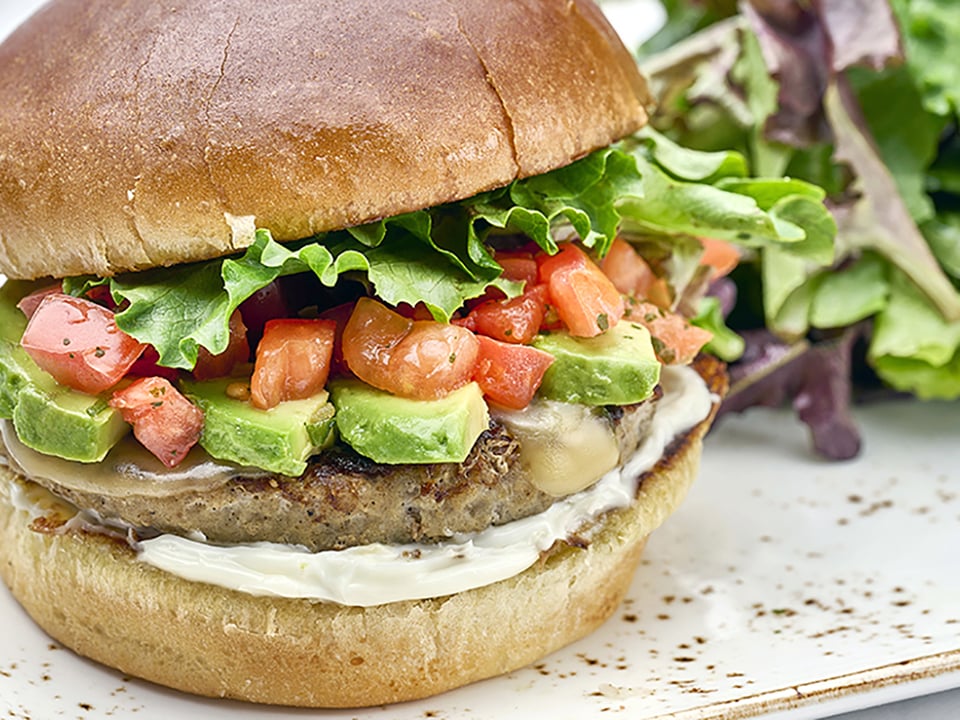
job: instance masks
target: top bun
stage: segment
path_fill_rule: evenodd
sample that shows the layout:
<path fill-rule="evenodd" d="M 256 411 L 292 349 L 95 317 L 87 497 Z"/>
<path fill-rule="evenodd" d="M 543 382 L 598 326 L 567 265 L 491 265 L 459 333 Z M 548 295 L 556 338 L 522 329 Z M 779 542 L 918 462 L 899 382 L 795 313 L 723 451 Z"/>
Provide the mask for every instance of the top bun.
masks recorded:
<path fill-rule="evenodd" d="M 252 240 L 250 233 L 232 232 L 230 227 L 266 227 L 284 242 L 458 199 L 562 166 L 639 128 L 646 120 L 647 89 L 635 63 L 597 7 L 588 0 L 362 0 L 332 3 L 310 0 L 53 0 L 0 46 L 0 271 L 14 278 L 108 274 L 211 258 L 234 252 Z"/>

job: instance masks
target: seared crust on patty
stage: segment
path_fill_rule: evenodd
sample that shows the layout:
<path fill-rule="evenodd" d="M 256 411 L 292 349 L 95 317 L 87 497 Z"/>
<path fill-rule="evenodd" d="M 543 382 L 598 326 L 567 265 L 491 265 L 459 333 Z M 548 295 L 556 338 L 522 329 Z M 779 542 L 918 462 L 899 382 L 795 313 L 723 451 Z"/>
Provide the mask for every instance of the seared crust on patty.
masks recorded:
<path fill-rule="evenodd" d="M 237 477 L 215 487 L 160 496 L 96 493 L 74 489 L 56 482 L 36 480 L 55 494 L 110 521 L 119 520 L 150 533 L 203 534 L 210 542 L 233 543 L 264 541 L 302 545 L 313 551 L 379 542 L 392 544 L 437 541 L 458 533 L 474 532 L 542 512 L 558 498 L 535 487 L 520 457 L 520 441 L 501 424 L 492 421 L 463 463 L 380 465 L 344 447 L 316 456 L 300 479 L 273 475 Z M 606 411 L 623 459 L 635 451 L 644 437 L 654 414 L 656 395 L 645 402 Z"/>

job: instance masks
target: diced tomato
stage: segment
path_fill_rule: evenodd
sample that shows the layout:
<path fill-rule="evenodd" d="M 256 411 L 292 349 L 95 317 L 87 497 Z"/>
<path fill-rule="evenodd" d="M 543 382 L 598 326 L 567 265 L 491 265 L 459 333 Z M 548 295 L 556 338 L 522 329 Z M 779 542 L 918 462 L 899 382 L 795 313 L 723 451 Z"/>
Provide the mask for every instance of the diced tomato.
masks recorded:
<path fill-rule="evenodd" d="M 391 387 L 384 388 L 395 394 L 416 399 L 435 399 L 446 395 L 469 382 L 474 368 L 478 350 L 477 336 L 465 329 L 454 325 L 431 321 L 415 321 L 411 330 L 394 349 L 390 359 Z"/>
<path fill-rule="evenodd" d="M 528 289 L 537 283 L 538 271 L 537 263 L 531 252 L 524 250 L 497 250 L 494 255 L 495 260 L 502 266 L 501 278 L 510 281 L 524 283 L 524 289 Z M 490 285 L 481 296 L 467 301 L 466 306 L 469 311 L 486 302 L 507 299 L 506 294 L 499 288 Z"/>
<path fill-rule="evenodd" d="M 473 314 L 469 314 L 463 317 L 455 317 L 451 319 L 451 324 L 464 328 L 476 334 L 477 330 L 477 325 L 475 316 Z"/>
<path fill-rule="evenodd" d="M 114 313 L 88 300 L 63 294 L 50 294 L 43 299 L 32 316 L 21 340 L 22 347 L 40 367 L 49 373 L 60 383 L 83 392 L 95 394 L 113 386 L 125 375 L 146 347 L 119 329 L 114 320 Z"/>
<path fill-rule="evenodd" d="M 651 285 L 656 281 L 657 277 L 648 264 L 629 243 L 620 238 L 616 238 L 600 265 L 601 269 L 621 293 L 639 298 L 646 298 Z"/>
<path fill-rule="evenodd" d="M 474 317 L 475 332 L 504 342 L 520 344 L 528 344 L 538 332 L 543 322 L 548 295 L 547 285 L 533 285 L 520 296 L 506 300 L 493 300 L 485 302 L 473 309 L 469 316 Z"/>
<path fill-rule="evenodd" d="M 538 275 L 538 269 L 536 261 L 530 253 L 521 251 L 497 251 L 494 256 L 497 263 L 503 268 L 502 277 L 512 281 L 524 282 L 527 288 L 536 283 Z"/>
<path fill-rule="evenodd" d="M 230 335 L 226 351 L 215 356 L 205 348 L 200 347 L 196 364 L 192 372 L 195 378 L 199 380 L 206 380 L 228 376 L 236 365 L 248 362 L 250 358 L 250 349 L 247 338 L 247 330 L 240 311 L 235 309 L 229 320 L 229 329 Z"/>
<path fill-rule="evenodd" d="M 319 314 L 320 318 L 334 321 L 336 326 L 331 364 L 331 374 L 337 376 L 350 375 L 352 374 L 344 358 L 343 349 L 343 335 L 344 329 L 353 311 L 355 303 L 349 302 L 328 309 Z"/>
<path fill-rule="evenodd" d="M 624 312 L 624 302 L 620 293 L 610 280 L 592 260 L 577 246 L 571 243 L 563 245 L 561 250 L 554 256 L 545 257 L 539 264 L 539 279 L 548 285 L 551 305 L 555 307 L 562 321 L 572 335 L 583 337 L 593 337 L 614 326 L 621 318 Z"/>
<path fill-rule="evenodd" d="M 703 253 L 700 259 L 700 264 L 711 266 L 714 278 L 722 277 L 730 273 L 738 264 L 740 260 L 739 250 L 732 244 L 720 239 L 705 237 L 698 238 L 704 249 Z"/>
<path fill-rule="evenodd" d="M 256 292 L 241 304 L 239 308 L 243 323 L 246 328 L 246 335 L 249 346 L 256 346 L 263 334 L 263 329 L 267 321 L 278 318 L 283 318 L 291 316 L 290 305 L 286 292 L 278 281 L 274 281 Z M 233 319 L 231 317 L 231 333 Z"/>
<path fill-rule="evenodd" d="M 264 334 L 257 348 L 255 365 L 251 383 L 251 400 L 254 406 L 263 409 L 269 409 L 285 401 L 308 398 L 323 389 L 329 376 L 336 328 L 336 322 L 328 319 L 275 319 L 267 322 L 264 328 Z"/>
<path fill-rule="evenodd" d="M 600 267 L 622 294 L 642 300 L 648 300 L 663 308 L 669 308 L 672 302 L 671 294 L 666 280 L 657 276 L 646 262 L 627 241 L 617 238 L 613 243 L 608 253 L 601 262 Z"/>
<path fill-rule="evenodd" d="M 390 393 L 416 399 L 434 399 L 442 397 L 470 381 L 478 349 L 478 340 L 470 331 L 457 325 L 428 321 L 411 321 L 371 298 L 360 298 L 344 330 L 343 342 L 344 356 L 348 366 L 361 380 Z"/>
<path fill-rule="evenodd" d="M 631 307 L 630 321 L 646 327 L 652 336 L 654 348 L 659 360 L 666 364 L 686 364 L 692 361 L 704 345 L 712 339 L 712 333 L 701 328 L 692 325 L 679 314 L 664 310 L 651 303 L 640 303 Z"/>
<path fill-rule="evenodd" d="M 179 376 L 179 371 L 174 368 L 166 367 L 159 365 L 160 356 L 158 352 L 153 346 L 147 345 L 141 355 L 131 367 L 127 375 L 139 377 L 151 377 L 156 376 L 165 378 L 171 381 L 175 381 Z"/>
<path fill-rule="evenodd" d="M 357 301 L 344 329 L 343 340 L 343 349 L 344 359 L 349 369 L 361 379 L 369 384 L 385 390 L 390 385 L 389 372 L 389 361 L 394 348 L 411 330 L 413 321 L 394 312 L 382 304 L 370 298 L 362 298 Z"/>
<path fill-rule="evenodd" d="M 188 401 L 166 378 L 146 377 L 136 381 L 124 389 L 115 392 L 109 402 L 110 406 L 119 410 L 124 420 L 132 425 L 135 437 L 168 468 L 180 463 L 200 437 L 203 426 L 203 411 Z"/>
<path fill-rule="evenodd" d="M 554 361 L 554 357 L 548 353 L 529 346 L 504 343 L 485 336 L 477 336 L 479 344 L 479 352 L 473 377 L 489 400 L 509 409 L 522 409 L 529 405 L 541 383 L 545 372 Z"/>
<path fill-rule="evenodd" d="M 17 304 L 17 308 L 21 310 L 26 317 L 30 319 L 45 297 L 52 294 L 63 294 L 62 283 L 57 283 L 37 290 L 23 297 Z"/>

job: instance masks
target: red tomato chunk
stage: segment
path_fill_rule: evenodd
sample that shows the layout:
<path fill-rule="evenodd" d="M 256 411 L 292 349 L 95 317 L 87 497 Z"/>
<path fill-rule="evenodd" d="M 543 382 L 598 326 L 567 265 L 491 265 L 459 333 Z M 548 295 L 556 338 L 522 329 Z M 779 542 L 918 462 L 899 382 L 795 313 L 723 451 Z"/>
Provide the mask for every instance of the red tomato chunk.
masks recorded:
<path fill-rule="evenodd" d="M 566 243 L 556 255 L 543 258 L 539 264 L 540 280 L 548 285 L 551 305 L 555 307 L 561 320 L 572 335 L 582 337 L 593 337 L 614 326 L 622 318 L 625 308 L 623 298 L 612 282 L 588 256 L 576 245 Z"/>
<path fill-rule="evenodd" d="M 29 294 L 22 298 L 17 304 L 17 308 L 29 319 L 31 318 L 45 297 L 52 294 L 63 294 L 62 283 L 56 283 L 56 284 L 44 287 Z"/>
<path fill-rule="evenodd" d="M 644 326 L 650 332 L 658 359 L 665 364 L 688 364 L 694 359 L 703 346 L 711 340 L 713 336 L 711 332 L 692 325 L 681 315 L 662 309 L 651 303 L 641 303 L 631 306 L 628 320 Z"/>
<path fill-rule="evenodd" d="M 326 319 L 275 319 L 265 323 L 263 336 L 257 348 L 255 365 L 251 383 L 251 401 L 257 407 L 263 409 L 272 408 L 285 401 L 304 399 L 316 394 L 326 385 L 330 370 L 337 322 Z"/>
<path fill-rule="evenodd" d="M 474 374 L 474 378 L 488 399 L 497 404 L 510 409 L 523 409 L 529 404 L 541 383 L 545 372 L 554 361 L 553 355 L 529 346 L 505 343 L 483 336 L 478 336 L 479 346 L 479 353 Z"/>
<path fill-rule="evenodd" d="M 536 262 L 529 253 L 498 252 L 495 257 L 496 261 L 503 269 L 502 276 L 508 280 L 524 282 L 527 288 L 536 283 L 538 271 Z"/>
<path fill-rule="evenodd" d="M 99 393 L 115 385 L 128 371 L 146 347 L 119 329 L 114 320 L 114 313 L 88 300 L 56 293 L 45 296 L 32 316 L 21 340 L 22 347 L 41 368 L 52 375 L 57 381 L 74 389 L 91 394 Z"/>
<path fill-rule="evenodd" d="M 476 332 L 506 343 L 529 344 L 536 335 L 543 322 L 548 294 L 547 285 L 535 285 L 519 296 L 508 300 L 491 300 L 484 302 L 473 309 L 470 314 Z"/>
<path fill-rule="evenodd" d="M 165 378 L 150 377 L 139 379 L 126 388 L 115 392 L 109 402 L 110 406 L 119 410 L 124 420 L 133 426 L 133 432 L 138 441 L 168 467 L 173 467 L 180 463 L 200 437 L 203 425 L 203 412 L 189 401 Z"/>
<path fill-rule="evenodd" d="M 629 243 L 617 237 L 613 242 L 609 251 L 600 264 L 601 269 L 610 279 L 614 285 L 622 294 L 629 295 L 639 298 L 646 298 L 651 287 L 657 281 L 657 277 L 646 262 Z"/>
<path fill-rule="evenodd" d="M 464 327 L 432 321 L 415 321 L 408 319 L 370 298 L 361 298 L 357 303 L 343 333 L 343 354 L 349 369 L 364 382 L 390 393 L 414 399 L 436 399 L 446 395 L 470 381 L 477 355 L 478 343 L 476 336 Z"/>

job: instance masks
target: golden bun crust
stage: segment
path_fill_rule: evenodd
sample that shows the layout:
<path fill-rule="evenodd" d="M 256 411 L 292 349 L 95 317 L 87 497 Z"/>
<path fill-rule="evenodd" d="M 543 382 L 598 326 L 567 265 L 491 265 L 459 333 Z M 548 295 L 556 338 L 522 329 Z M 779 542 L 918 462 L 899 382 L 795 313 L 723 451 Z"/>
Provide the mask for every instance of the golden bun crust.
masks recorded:
<path fill-rule="evenodd" d="M 138 562 L 125 543 L 82 532 L 49 533 L 11 500 L 14 484 L 24 480 L 0 467 L 0 574 L 24 608 L 48 634 L 77 652 L 129 674 L 195 694 L 265 703 L 312 707 L 346 707 L 374 705 L 422 698 L 522 667 L 590 633 L 613 613 L 628 589 L 646 538 L 679 506 L 698 470 L 702 439 L 710 424 L 711 416 L 676 441 L 657 465 L 642 478 L 634 505 L 605 515 L 586 549 L 564 545 L 515 578 L 443 598 L 358 608 L 248 595 L 181 579 Z M 726 383 L 722 367 L 716 361 L 699 366 L 713 392 L 722 393 Z"/>
<path fill-rule="evenodd" d="M 253 239 L 244 233 L 232 234 L 228 217 L 251 218 L 283 242 L 461 198 L 563 165 L 636 129 L 646 121 L 647 88 L 634 62 L 592 0 L 357 0 L 347 3 L 317 3 L 306 0 L 174 1 L 54 0 L 0 45 L 0 271 L 14 278 L 116 273 L 209 258 L 234 252 Z"/>

